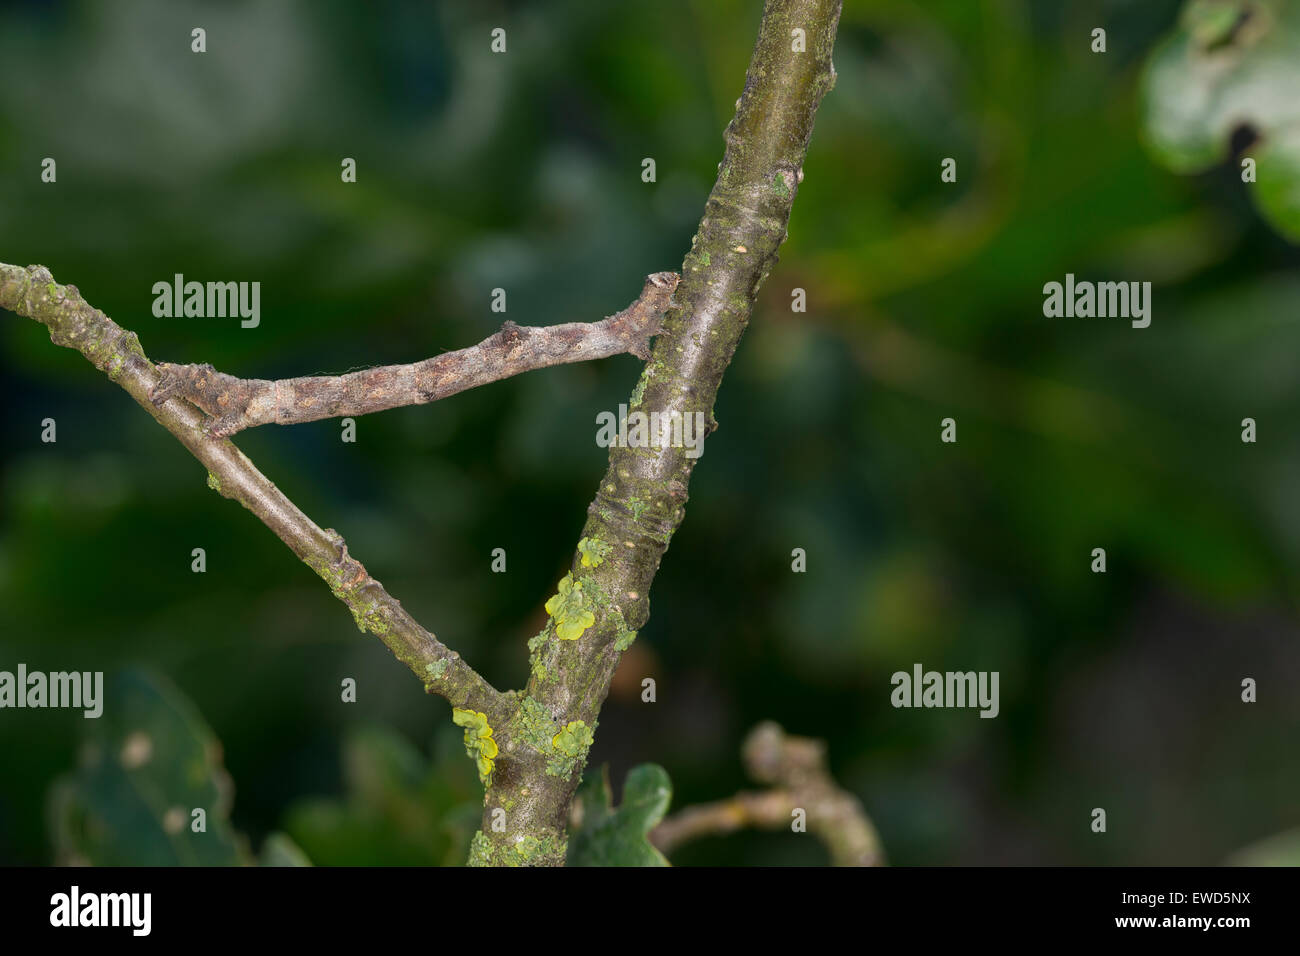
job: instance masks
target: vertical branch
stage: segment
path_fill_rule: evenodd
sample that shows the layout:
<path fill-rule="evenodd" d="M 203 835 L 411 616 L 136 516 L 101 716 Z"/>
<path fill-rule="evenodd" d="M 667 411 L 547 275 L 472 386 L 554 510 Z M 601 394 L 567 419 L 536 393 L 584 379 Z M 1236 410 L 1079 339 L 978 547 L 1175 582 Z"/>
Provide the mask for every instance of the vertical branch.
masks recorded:
<path fill-rule="evenodd" d="M 767 0 L 757 41 L 735 117 L 725 131 L 726 153 L 683 268 L 681 281 L 629 408 L 711 431 L 717 427 L 712 411 L 718 388 L 748 322 L 760 286 L 776 262 L 802 175 L 802 167 L 819 102 L 835 81 L 831 57 L 842 0 Z M 681 522 L 697 452 L 668 442 L 644 447 L 612 447 L 609 466 L 592 503 L 572 572 L 548 607 L 553 622 L 532 643 L 532 673 L 519 714 L 548 715 L 587 743 L 622 653 L 649 617 L 649 588 L 673 534 Z M 581 776 L 582 760 L 558 774 L 546 740 L 518 723 L 505 729 L 506 740 L 485 805 L 483 830 L 476 836 L 470 862 L 484 864 L 563 863 L 568 806 Z M 508 806 L 509 825 L 500 833 L 491 827 L 493 809 Z M 522 859 L 518 846 L 531 848 Z"/>

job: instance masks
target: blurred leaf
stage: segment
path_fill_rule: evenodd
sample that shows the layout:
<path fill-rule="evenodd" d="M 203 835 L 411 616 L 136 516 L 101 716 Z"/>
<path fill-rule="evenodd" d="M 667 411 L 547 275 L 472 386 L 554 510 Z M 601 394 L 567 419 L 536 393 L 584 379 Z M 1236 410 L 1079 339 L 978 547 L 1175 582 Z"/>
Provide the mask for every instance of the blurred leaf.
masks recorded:
<path fill-rule="evenodd" d="M 316 865 L 464 865 L 470 840 L 480 822 L 479 786 L 471 763 L 465 757 L 458 732 L 444 734 L 432 763 L 400 736 L 380 727 L 352 731 L 345 741 L 343 759 L 346 796 L 341 800 L 315 798 L 298 802 L 288 811 L 286 830 Z"/>
<path fill-rule="evenodd" d="M 607 766 L 585 780 L 579 791 L 582 809 L 581 824 L 571 837 L 567 863 L 572 866 L 669 866 L 668 860 L 647 840 L 647 834 L 663 817 L 671 801 L 672 788 L 667 772 L 656 764 L 642 764 L 632 769 L 626 777 L 622 802 L 617 809 L 613 808 Z"/>
<path fill-rule="evenodd" d="M 269 835 L 263 844 L 259 858 L 259 865 L 266 867 L 305 867 L 313 865 L 303 851 L 284 833 L 276 832 Z"/>
<path fill-rule="evenodd" d="M 1257 162 L 1256 200 L 1266 217 L 1284 234 L 1300 238 L 1300 5 L 1272 0 L 1192 0 L 1184 9 L 1178 29 L 1150 56 L 1143 84 L 1145 126 L 1150 144 L 1158 160 L 1179 173 L 1194 173 L 1208 169 L 1226 158 L 1234 131 L 1249 125 L 1261 141 L 1253 156 Z"/>
<path fill-rule="evenodd" d="M 1293 829 L 1273 836 L 1248 846 L 1234 853 L 1225 863 L 1230 866 L 1300 866 L 1300 829 Z"/>
<path fill-rule="evenodd" d="M 78 865 L 239 865 L 251 862 L 244 842 L 228 824 L 234 789 L 221 763 L 220 743 L 190 701 L 164 678 L 138 671 L 124 671 L 112 676 L 105 689 L 102 717 L 88 721 L 79 768 L 55 782 L 48 802 L 57 862 Z M 206 832 L 195 832 L 190 828 L 195 807 L 206 810 Z"/>

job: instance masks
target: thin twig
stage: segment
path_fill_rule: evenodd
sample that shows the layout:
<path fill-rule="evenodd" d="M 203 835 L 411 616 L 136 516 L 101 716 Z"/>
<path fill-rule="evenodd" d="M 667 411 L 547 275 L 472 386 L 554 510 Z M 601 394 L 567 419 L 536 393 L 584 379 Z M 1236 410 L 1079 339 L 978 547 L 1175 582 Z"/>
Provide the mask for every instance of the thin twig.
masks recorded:
<path fill-rule="evenodd" d="M 751 731 L 743 746 L 744 761 L 751 779 L 772 785 L 774 789 L 758 792 L 742 792 L 726 800 L 685 808 L 662 821 L 650 834 L 651 841 L 666 855 L 685 842 L 705 836 L 726 834 L 742 828 L 781 829 L 792 827 L 798 811 L 802 810 L 808 831 L 824 843 L 835 866 L 882 866 L 885 858 L 875 829 L 857 797 L 838 786 L 828 771 L 824 744 L 818 740 L 788 735 L 775 723 L 764 722 Z"/>
<path fill-rule="evenodd" d="M 232 442 L 205 435 L 202 412 L 176 397 L 156 403 L 150 397 L 159 372 L 144 354 L 136 334 L 121 327 L 85 301 L 75 286 L 57 284 L 44 266 L 21 267 L 0 263 L 0 306 L 47 325 L 53 343 L 75 349 L 123 388 L 207 468 L 209 486 L 251 511 L 330 586 L 333 594 L 347 605 L 360 629 L 374 633 L 423 681 L 429 691 L 444 696 L 455 705 L 491 713 L 505 712 L 505 698 L 457 655 L 416 622 L 348 550 L 341 536 L 331 529 L 321 529 L 288 499 Z"/>

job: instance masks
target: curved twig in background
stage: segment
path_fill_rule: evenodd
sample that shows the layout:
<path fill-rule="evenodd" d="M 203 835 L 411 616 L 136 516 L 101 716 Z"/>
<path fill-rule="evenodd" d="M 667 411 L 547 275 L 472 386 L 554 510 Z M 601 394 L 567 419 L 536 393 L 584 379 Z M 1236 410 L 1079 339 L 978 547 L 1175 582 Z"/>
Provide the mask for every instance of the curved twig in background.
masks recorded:
<path fill-rule="evenodd" d="M 829 773 L 823 741 L 788 735 L 776 723 L 764 722 L 752 730 L 742 748 L 748 775 L 758 783 L 769 784 L 773 789 L 755 792 L 741 792 L 728 799 L 686 808 L 665 819 L 650 834 L 650 841 L 666 855 L 686 842 L 703 837 L 730 833 L 744 828 L 789 829 L 797 810 L 805 812 L 807 829 L 825 845 L 835 866 L 879 866 L 886 861 L 875 829 L 857 796 L 839 787 Z"/>

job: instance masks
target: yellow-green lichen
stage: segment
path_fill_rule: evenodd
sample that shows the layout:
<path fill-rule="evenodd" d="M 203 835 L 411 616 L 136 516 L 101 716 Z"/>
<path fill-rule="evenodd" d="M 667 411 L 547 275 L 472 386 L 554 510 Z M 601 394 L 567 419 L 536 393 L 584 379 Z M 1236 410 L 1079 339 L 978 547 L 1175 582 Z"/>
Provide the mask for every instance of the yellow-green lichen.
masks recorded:
<path fill-rule="evenodd" d="M 426 664 L 425 669 L 431 680 L 441 679 L 444 675 L 448 666 L 448 662 L 445 658 L 440 660 Z"/>
<path fill-rule="evenodd" d="M 551 743 L 556 753 L 548 762 L 546 770 L 548 775 L 564 777 L 570 775 L 577 764 L 584 759 L 594 739 L 593 730 L 580 720 L 569 722 L 561 731 L 552 737 Z"/>
<path fill-rule="evenodd" d="M 595 616 L 587 603 L 581 581 L 575 582 L 571 574 L 566 574 L 559 584 L 557 593 L 546 602 L 545 609 L 555 622 L 557 637 L 562 640 L 576 640 L 595 623 Z"/>
<path fill-rule="evenodd" d="M 509 853 L 503 862 L 510 866 L 530 866 L 545 862 L 563 861 L 565 852 L 565 842 L 547 832 L 543 837 L 539 838 L 530 834 L 521 835 L 509 844 Z"/>
<path fill-rule="evenodd" d="M 471 843 L 467 865 L 472 866 L 491 866 L 491 843 L 482 831 L 475 834 Z"/>
<path fill-rule="evenodd" d="M 541 841 L 537 838 L 526 834 L 520 836 L 511 847 L 513 853 L 523 861 L 531 860 L 536 854 L 541 845 Z"/>
<path fill-rule="evenodd" d="M 514 719 L 514 732 L 511 739 L 521 740 L 538 751 L 548 753 L 551 749 L 550 741 L 555 732 L 555 722 L 547 708 L 541 702 L 530 696 L 526 696 L 520 702 L 519 710 Z"/>
<path fill-rule="evenodd" d="M 221 480 L 216 475 L 211 472 L 208 472 L 207 477 L 207 486 L 211 489 L 220 493 L 222 488 Z"/>
<path fill-rule="evenodd" d="M 486 786 L 490 786 L 495 760 L 499 752 L 498 746 L 493 736 L 493 730 L 485 713 L 467 709 L 453 708 L 453 723 L 465 728 L 464 740 L 467 752 L 476 762 L 480 780 Z"/>
<path fill-rule="evenodd" d="M 620 653 L 625 651 L 630 647 L 637 637 L 637 631 L 628 629 L 624 627 L 620 630 L 615 643 L 615 649 Z"/>
<path fill-rule="evenodd" d="M 116 381 L 126 363 L 125 357 L 119 351 L 114 351 L 110 356 L 105 371 L 109 378 Z"/>
<path fill-rule="evenodd" d="M 568 756 L 576 756 L 590 746 L 593 741 L 593 735 L 591 729 L 581 720 L 569 722 L 561 731 L 552 737 L 552 745 L 558 750 Z"/>
<path fill-rule="evenodd" d="M 361 632 L 369 632 L 379 636 L 387 635 L 392 629 L 375 601 L 363 606 L 353 606 L 348 600 L 348 595 L 341 591 L 334 591 L 336 597 L 345 602 L 349 608 L 356 625 Z"/>
<path fill-rule="evenodd" d="M 605 596 L 598 582 L 591 575 L 585 575 L 579 579 L 578 583 L 582 585 L 584 598 L 595 608 L 598 608 L 605 603 Z"/>
<path fill-rule="evenodd" d="M 563 836 L 547 830 L 540 837 L 529 834 L 521 834 L 511 838 L 507 836 L 503 842 L 494 842 L 481 831 L 476 833 L 471 843 L 468 861 L 469 866 L 511 866 L 557 865 L 564 861 L 567 843 Z"/>
<path fill-rule="evenodd" d="M 551 633 L 551 625 L 549 621 L 547 625 L 543 630 L 533 637 L 527 642 L 527 647 L 531 653 L 536 654 L 545 644 Z"/>
<path fill-rule="evenodd" d="M 610 546 L 598 538 L 592 537 L 583 537 L 578 544 L 578 550 L 581 555 L 581 567 L 598 568 L 612 550 Z"/>

